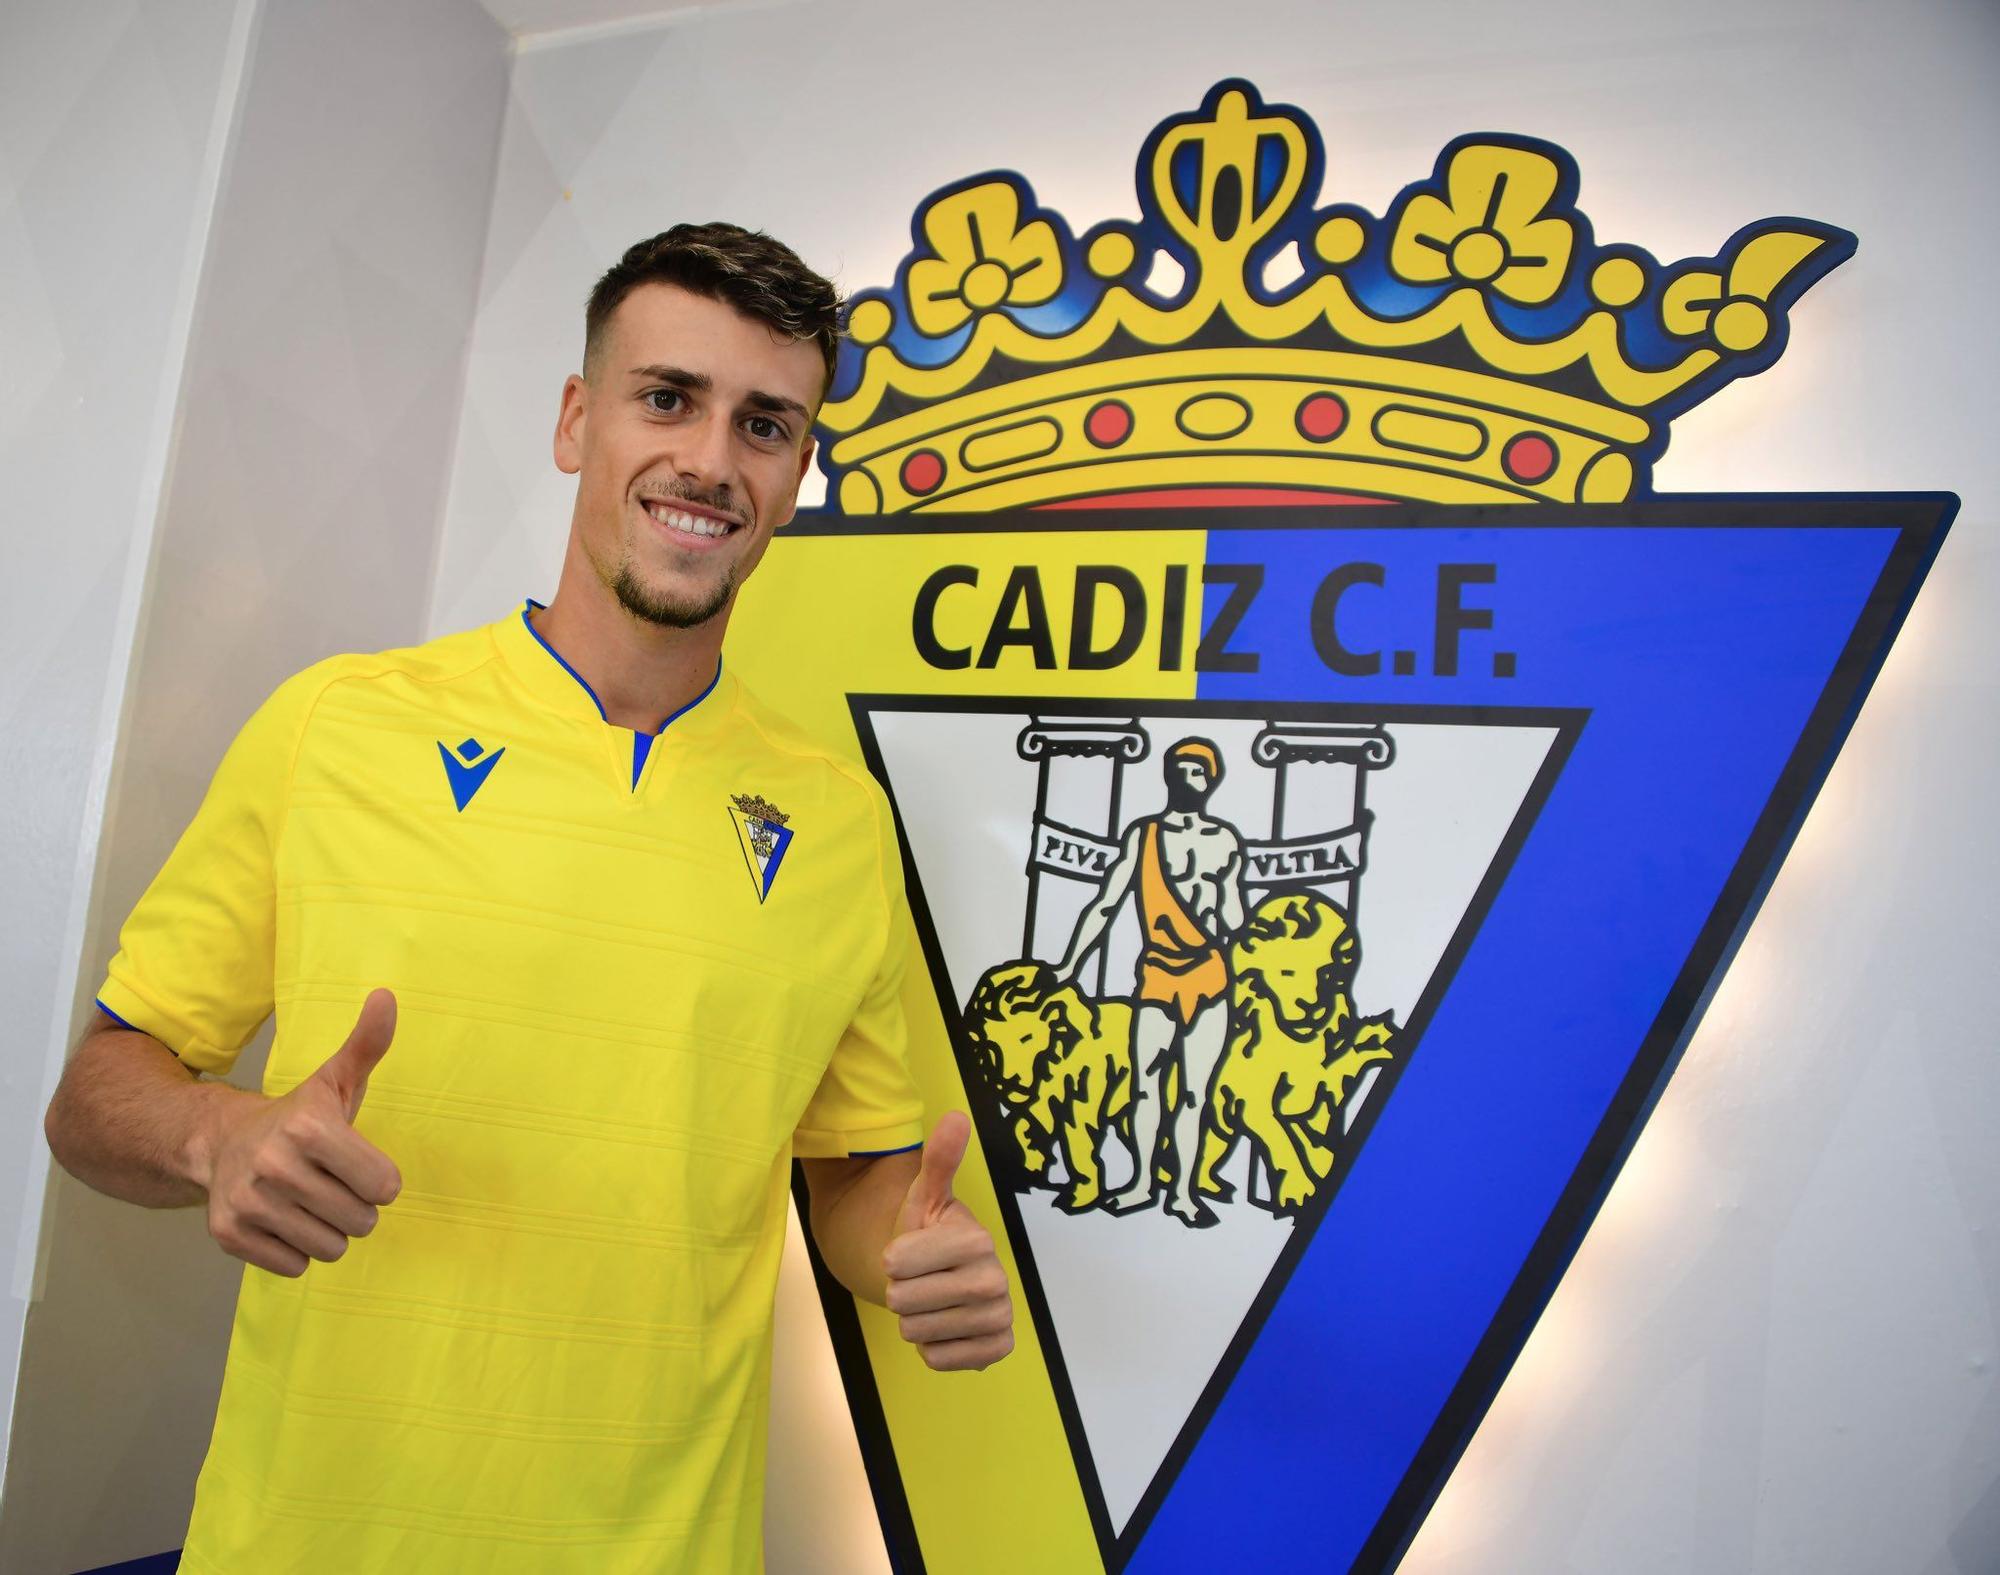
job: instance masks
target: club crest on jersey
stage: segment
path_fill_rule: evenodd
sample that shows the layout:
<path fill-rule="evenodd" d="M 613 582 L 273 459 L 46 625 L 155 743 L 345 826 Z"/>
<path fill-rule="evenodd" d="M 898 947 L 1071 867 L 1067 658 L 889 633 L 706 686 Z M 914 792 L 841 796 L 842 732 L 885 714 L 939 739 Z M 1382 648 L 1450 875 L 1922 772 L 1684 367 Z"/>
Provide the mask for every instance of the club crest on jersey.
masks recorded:
<path fill-rule="evenodd" d="M 788 823 L 789 817 L 759 795 L 732 794 L 729 815 L 760 903 L 767 899 L 794 834 Z"/>
<path fill-rule="evenodd" d="M 489 777 L 505 751 L 504 747 L 486 752 L 476 738 L 468 737 L 453 749 L 440 740 L 438 747 L 457 810 L 462 813 Z"/>

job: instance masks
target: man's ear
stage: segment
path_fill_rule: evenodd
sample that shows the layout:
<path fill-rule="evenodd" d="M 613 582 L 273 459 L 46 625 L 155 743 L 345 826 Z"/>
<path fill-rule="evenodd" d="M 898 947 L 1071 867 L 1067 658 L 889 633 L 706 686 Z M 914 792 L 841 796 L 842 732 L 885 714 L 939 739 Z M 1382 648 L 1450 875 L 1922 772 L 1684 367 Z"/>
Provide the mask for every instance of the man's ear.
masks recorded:
<path fill-rule="evenodd" d="M 578 474 L 582 465 L 582 448 L 587 410 L 588 385 L 584 377 L 573 373 L 565 380 L 553 444 L 553 458 L 559 471 L 571 475 Z"/>
<path fill-rule="evenodd" d="M 802 443 L 799 458 L 799 465 L 792 491 L 792 496 L 783 518 L 776 522 L 775 529 L 789 524 L 797 511 L 797 494 L 816 452 L 816 439 L 809 433 Z"/>

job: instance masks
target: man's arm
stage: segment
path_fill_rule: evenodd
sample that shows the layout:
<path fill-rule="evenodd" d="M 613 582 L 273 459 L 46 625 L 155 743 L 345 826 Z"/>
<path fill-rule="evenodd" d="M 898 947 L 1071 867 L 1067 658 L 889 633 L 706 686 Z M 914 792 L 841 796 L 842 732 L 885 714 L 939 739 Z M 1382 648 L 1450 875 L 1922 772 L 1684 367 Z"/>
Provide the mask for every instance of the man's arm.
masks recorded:
<path fill-rule="evenodd" d="M 834 1276 L 855 1295 L 898 1313 L 900 1331 L 934 1370 L 982 1369 L 1012 1351 L 1012 1308 L 1007 1279 L 988 1233 L 964 1203 L 953 1198 L 950 1185 L 970 1139 L 970 1118 L 955 1112 L 944 1117 L 923 1150 L 865 1158 L 802 1160 L 811 1196 L 810 1225 L 816 1245 Z"/>
<path fill-rule="evenodd" d="M 1088 903 L 1080 915 L 1066 957 L 1056 971 L 1064 980 L 1073 977 L 1092 948 L 1096 946 L 1129 892 L 1138 867 L 1145 823 L 1141 820 L 1129 828 L 1121 846 L 1120 856 L 1107 873 L 1097 896 Z"/>
<path fill-rule="evenodd" d="M 70 1174 L 108 1196 L 152 1208 L 184 1207 L 204 1202 L 225 1104 L 261 1098 L 222 1082 L 203 1080 L 150 1035 L 121 1027 L 103 1017 L 84 1037 L 69 1062 L 45 1116 L 44 1130 L 54 1157 Z"/>
<path fill-rule="evenodd" d="M 351 1237 L 367 1235 L 402 1183 L 393 1163 L 352 1129 L 369 1076 L 394 1037 L 395 1003 L 388 991 L 369 996 L 352 1035 L 321 1068 L 277 1099 L 196 1077 L 159 1040 L 105 1021 L 85 1036 L 65 1072 L 45 1117 L 45 1133 L 58 1163 L 97 1191 L 151 1208 L 207 1204 L 208 1230 L 226 1253 L 289 1278 L 303 1273 L 309 1259 L 338 1260 Z"/>

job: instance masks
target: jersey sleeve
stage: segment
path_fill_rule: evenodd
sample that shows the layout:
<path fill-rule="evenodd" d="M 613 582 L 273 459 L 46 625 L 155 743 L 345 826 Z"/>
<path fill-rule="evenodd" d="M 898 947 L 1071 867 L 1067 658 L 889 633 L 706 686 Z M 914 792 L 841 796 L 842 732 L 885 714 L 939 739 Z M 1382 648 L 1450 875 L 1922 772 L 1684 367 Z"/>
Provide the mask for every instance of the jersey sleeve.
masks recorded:
<path fill-rule="evenodd" d="M 281 686 L 244 725 L 220 763 L 200 807 L 168 858 L 123 925 L 97 1004 L 113 1019 L 156 1038 L 194 1071 L 223 1075 L 272 1010 L 276 919 L 276 853 L 293 761 L 311 699 L 323 687 L 310 670 Z"/>
<path fill-rule="evenodd" d="M 877 968 L 794 1135 L 794 1153 L 801 1158 L 832 1158 L 874 1155 L 919 1147 L 924 1139 L 924 1103 L 910 1073 L 903 993 L 913 933 L 905 897 L 900 851 L 886 802 L 872 786 L 879 835 L 882 883 L 886 907 L 885 936 Z"/>

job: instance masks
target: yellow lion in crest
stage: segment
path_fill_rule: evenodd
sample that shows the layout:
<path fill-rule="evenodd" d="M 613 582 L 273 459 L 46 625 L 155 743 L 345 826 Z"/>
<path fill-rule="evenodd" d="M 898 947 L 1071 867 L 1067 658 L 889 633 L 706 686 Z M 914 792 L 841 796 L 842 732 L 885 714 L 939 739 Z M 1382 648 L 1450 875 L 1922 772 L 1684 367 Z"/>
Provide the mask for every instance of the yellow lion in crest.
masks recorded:
<path fill-rule="evenodd" d="M 1270 895 L 1256 906 L 1229 946 L 1231 981 L 1230 1036 L 1209 1091 L 1197 1188 L 1209 1196 L 1227 1199 L 1234 1188 L 1215 1174 L 1244 1136 L 1273 1176 L 1273 1212 L 1288 1216 L 1302 1209 L 1329 1175 L 1342 1129 L 1341 1112 L 1368 1066 L 1392 1060 L 1396 1031 L 1390 1014 L 1358 1019 L 1349 996 L 1360 955 L 1358 934 L 1339 907 L 1311 890 Z"/>
<path fill-rule="evenodd" d="M 1016 1156 L 1031 1186 L 1053 1185 L 1048 1179 L 1054 1144 L 1059 1140 L 1070 1181 L 1056 1200 L 1065 1211 L 1081 1212 L 1096 1206 L 1104 1192 L 1100 1145 L 1106 1130 L 1127 1130 L 1133 1071 L 1132 1005 L 1120 1000 L 1092 1001 L 1044 964 L 1023 960 L 989 969 L 970 995 L 964 1017 L 974 1061 L 1004 1104 L 1019 1152 Z"/>
<path fill-rule="evenodd" d="M 1392 1060 L 1396 1033 L 1391 1014 L 1360 1018 L 1349 995 L 1360 958 L 1359 936 L 1338 905 L 1309 890 L 1264 898 L 1230 942 L 1230 1034 L 1206 1097 L 1196 1189 L 1224 1201 L 1235 1191 L 1218 1173 L 1244 1138 L 1272 1176 L 1272 1211 L 1293 1216 L 1309 1203 L 1330 1172 L 1344 1124 L 1343 1111 L 1369 1067 Z M 1046 965 L 1026 959 L 989 968 L 972 991 L 963 1014 L 973 1065 L 1003 1106 L 1014 1141 L 1012 1158 L 1029 1186 L 1056 1189 L 1059 1207 L 1078 1214 L 1099 1205 L 1106 1193 L 1101 1147 L 1108 1132 L 1130 1147 L 1134 1008 L 1123 999 L 1093 1000 Z M 1069 1181 L 1059 1188 L 1053 1175 L 1058 1143 Z M 1177 1079 L 1168 1088 L 1170 1106 L 1183 1097 Z"/>

